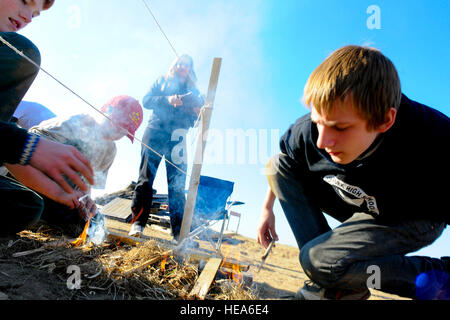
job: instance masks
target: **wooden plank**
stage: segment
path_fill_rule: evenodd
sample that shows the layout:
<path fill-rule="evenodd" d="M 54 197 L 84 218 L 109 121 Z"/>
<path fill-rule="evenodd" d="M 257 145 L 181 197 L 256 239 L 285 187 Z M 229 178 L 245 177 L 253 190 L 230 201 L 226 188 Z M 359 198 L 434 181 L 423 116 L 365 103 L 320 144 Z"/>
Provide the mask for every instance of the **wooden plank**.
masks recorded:
<path fill-rule="evenodd" d="M 212 283 L 220 266 L 222 262 L 222 258 L 212 258 L 208 260 L 208 261 L 198 279 L 194 287 L 189 295 L 197 298 L 203 300 L 206 296 L 210 286 Z"/>
<path fill-rule="evenodd" d="M 123 222 L 125 222 L 126 219 L 131 212 L 131 200 L 117 197 L 104 206 L 103 207 L 101 211 L 104 216 Z"/>
<path fill-rule="evenodd" d="M 201 118 L 198 137 L 194 157 L 193 165 L 191 173 L 189 186 L 180 233 L 179 243 L 189 235 L 192 222 L 200 177 L 204 153 L 207 137 L 215 96 L 222 59 L 220 58 L 214 58 L 213 63 L 208 90 L 203 113 Z"/>

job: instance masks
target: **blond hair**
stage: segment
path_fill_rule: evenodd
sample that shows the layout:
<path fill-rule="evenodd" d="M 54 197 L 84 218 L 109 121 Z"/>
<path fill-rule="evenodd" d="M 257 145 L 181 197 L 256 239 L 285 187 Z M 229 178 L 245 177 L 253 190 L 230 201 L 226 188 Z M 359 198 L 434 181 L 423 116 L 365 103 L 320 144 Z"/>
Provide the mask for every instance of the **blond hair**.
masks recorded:
<path fill-rule="evenodd" d="M 183 54 L 175 59 L 170 67 L 167 75 L 170 77 L 175 77 L 177 64 L 182 60 L 186 60 L 188 61 L 190 66 L 189 67 L 190 69 L 189 74 L 187 79 L 187 83 L 189 88 L 197 86 L 196 85 L 197 78 L 194 69 L 194 63 L 192 57 L 186 54 Z"/>
<path fill-rule="evenodd" d="M 392 107 L 396 109 L 399 107 L 401 98 L 401 86 L 397 71 L 392 62 L 377 49 L 352 45 L 347 45 L 335 51 L 312 72 L 304 88 L 303 102 L 309 108 L 313 107 L 319 114 L 328 113 L 332 110 L 333 104 L 338 98 L 342 100 L 349 96 L 355 109 L 361 118 L 367 120 L 367 128 L 372 129 L 376 128 L 385 122 L 388 110 Z"/>

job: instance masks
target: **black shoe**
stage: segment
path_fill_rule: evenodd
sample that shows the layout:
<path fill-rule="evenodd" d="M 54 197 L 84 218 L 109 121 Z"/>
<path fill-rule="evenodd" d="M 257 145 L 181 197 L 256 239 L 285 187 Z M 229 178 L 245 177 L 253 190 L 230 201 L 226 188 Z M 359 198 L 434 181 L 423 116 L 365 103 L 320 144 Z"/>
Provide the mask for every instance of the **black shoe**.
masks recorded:
<path fill-rule="evenodd" d="M 300 300 L 367 300 L 371 294 L 369 290 L 365 288 L 358 290 L 353 290 L 331 289 L 323 288 L 319 286 L 311 281 L 305 281 L 304 287 L 299 290 L 296 295 L 296 298 Z"/>

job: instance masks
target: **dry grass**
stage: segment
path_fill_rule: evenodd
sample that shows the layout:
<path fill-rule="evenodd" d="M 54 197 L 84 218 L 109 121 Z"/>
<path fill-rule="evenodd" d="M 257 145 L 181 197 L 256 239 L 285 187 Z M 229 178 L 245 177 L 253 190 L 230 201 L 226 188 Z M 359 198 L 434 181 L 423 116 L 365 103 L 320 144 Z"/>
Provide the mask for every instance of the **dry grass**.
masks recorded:
<path fill-rule="evenodd" d="M 106 241 L 100 245 L 89 244 L 77 248 L 59 234 L 45 225 L 34 231 L 24 231 L 19 234 L 21 238 L 0 246 L 0 252 L 2 257 L 24 252 L 35 249 L 40 249 L 13 259 L 23 268 L 30 270 L 44 270 L 52 274 L 65 283 L 70 275 L 67 271 L 69 266 L 74 265 L 79 267 L 82 275 L 81 287 L 77 290 L 62 290 L 58 299 L 190 299 L 189 295 L 199 275 L 199 261 L 184 260 L 171 256 L 163 256 L 167 249 L 162 247 L 154 241 L 147 241 L 135 246 L 110 242 Z M 242 285 L 232 284 L 228 281 L 217 281 L 211 287 L 207 299 L 245 300 L 250 299 L 257 299 L 256 294 Z M 155 264 L 128 274 L 125 272 L 156 256 L 161 257 Z M 59 245 L 55 245 L 55 241 L 59 241 Z M 164 261 L 163 269 L 160 261 Z"/>
<path fill-rule="evenodd" d="M 231 281 L 223 280 L 219 280 L 214 283 L 210 289 L 210 294 L 214 299 L 219 300 L 258 300 L 259 298 L 258 294 L 254 289 L 246 287 L 242 284 L 239 284 Z"/>

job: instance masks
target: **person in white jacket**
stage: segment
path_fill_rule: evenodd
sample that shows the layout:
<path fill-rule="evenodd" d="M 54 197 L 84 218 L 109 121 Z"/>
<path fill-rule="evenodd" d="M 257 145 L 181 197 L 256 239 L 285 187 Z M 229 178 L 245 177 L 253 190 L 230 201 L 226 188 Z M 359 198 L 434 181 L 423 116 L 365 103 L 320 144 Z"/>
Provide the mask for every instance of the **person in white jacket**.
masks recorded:
<path fill-rule="evenodd" d="M 116 153 L 116 147 L 115 142 L 126 135 L 133 142 L 135 132 L 142 122 L 143 114 L 142 107 L 136 99 L 126 95 L 111 98 L 100 110 L 107 116 L 98 121 L 88 114 L 79 114 L 64 118 L 57 117 L 42 122 L 38 125 L 30 128 L 29 132 L 49 140 L 73 146 L 90 161 L 94 174 L 94 181 L 93 188 L 104 188 L 108 171 L 114 160 Z M 44 200 L 44 208 L 41 218 L 48 223 L 70 229 L 72 224 L 76 227 L 74 232 L 78 232 L 77 228 L 83 225 L 88 218 L 96 215 L 97 211 L 94 201 L 90 197 L 90 192 L 79 194 L 83 199 L 80 206 L 74 209 L 58 201 L 58 197 L 53 186 L 40 182 L 40 172 L 29 166 L 7 165 L 8 169 L 14 177 L 20 179 L 26 186 L 40 194 Z M 72 182 L 68 181 L 74 189 L 78 189 Z"/>

